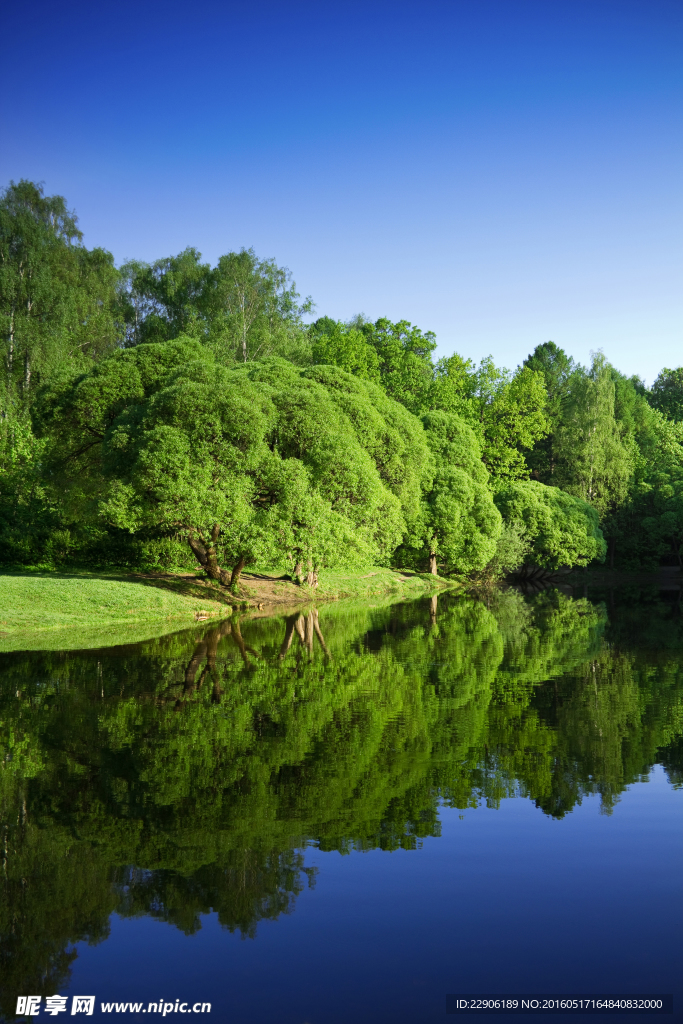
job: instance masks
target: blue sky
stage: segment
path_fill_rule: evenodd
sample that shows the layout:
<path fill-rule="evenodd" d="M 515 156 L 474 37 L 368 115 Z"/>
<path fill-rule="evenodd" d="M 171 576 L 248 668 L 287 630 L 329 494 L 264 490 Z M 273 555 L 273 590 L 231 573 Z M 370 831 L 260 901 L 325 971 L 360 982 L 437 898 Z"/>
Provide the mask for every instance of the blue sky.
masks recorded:
<path fill-rule="evenodd" d="M 291 268 L 301 294 L 312 294 L 318 313 L 346 319 L 357 313 L 409 320 L 437 334 L 440 355 L 457 351 L 476 360 L 491 352 L 498 363 L 514 367 L 539 343 L 551 338 L 584 363 L 598 347 L 621 369 L 652 381 L 661 367 L 682 364 L 683 4 L 678 0 L 477 0 L 316 3 L 152 2 L 40 2 L 3 12 L 4 43 L 0 74 L 0 183 L 23 177 L 44 181 L 47 193 L 62 193 L 79 216 L 87 244 L 108 247 L 117 258 L 155 259 L 193 245 L 212 263 L 221 253 L 246 246 Z"/>

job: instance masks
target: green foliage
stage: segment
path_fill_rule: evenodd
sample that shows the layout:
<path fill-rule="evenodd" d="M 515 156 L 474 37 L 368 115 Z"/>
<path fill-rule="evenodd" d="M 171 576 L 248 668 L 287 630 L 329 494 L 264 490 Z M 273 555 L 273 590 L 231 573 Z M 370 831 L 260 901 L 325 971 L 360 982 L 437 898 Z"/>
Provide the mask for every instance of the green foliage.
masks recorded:
<path fill-rule="evenodd" d="M 103 441 L 119 416 L 154 395 L 168 376 L 191 361 L 211 360 L 211 355 L 197 341 L 182 339 L 165 345 L 144 345 L 132 350 L 121 350 L 99 363 L 88 372 L 73 376 L 56 376 L 42 388 L 33 411 L 34 431 L 44 442 L 45 469 L 43 479 L 55 501 L 59 502 L 67 522 L 96 521 L 98 503 L 103 497 L 104 478 Z"/>
<path fill-rule="evenodd" d="M 550 341 L 537 346 L 524 362 L 524 366 L 532 370 L 543 374 L 546 392 L 545 407 L 549 422 L 549 429 L 547 435 L 536 440 L 526 455 L 527 462 L 534 478 L 544 483 L 551 483 L 557 460 L 555 432 L 562 419 L 569 394 L 570 382 L 577 369 L 573 359 L 553 342 Z"/>
<path fill-rule="evenodd" d="M 497 542 L 494 554 L 485 568 L 487 576 L 493 579 L 500 579 L 517 571 L 526 563 L 530 555 L 531 548 L 524 523 L 518 520 L 510 522 L 503 522 L 501 532 Z"/>
<path fill-rule="evenodd" d="M 592 504 L 601 516 L 619 506 L 625 498 L 636 458 L 636 448 L 633 440 L 617 421 L 615 414 L 615 386 L 610 367 L 602 355 L 597 354 L 589 372 L 577 371 L 573 374 L 561 421 L 555 430 L 555 443 L 557 462 L 552 478 L 554 484 Z"/>
<path fill-rule="evenodd" d="M 7 561 L 32 555 L 35 541 L 44 545 L 50 541 L 55 542 L 59 520 L 48 498 L 41 476 L 41 463 L 45 444 L 34 436 L 29 419 L 25 416 L 0 420 L 0 559 Z"/>
<path fill-rule="evenodd" d="M 608 541 L 610 564 L 653 564 L 664 550 L 643 527 L 642 492 L 659 458 L 662 416 L 649 406 L 644 385 L 636 378 L 626 378 L 597 354 L 589 371 L 575 365 L 565 353 L 551 342 L 538 347 L 526 361 L 529 366 L 543 371 L 547 386 L 550 433 L 526 454 L 534 476 L 543 482 L 558 486 L 591 502 L 600 514 L 603 530 Z"/>
<path fill-rule="evenodd" d="M 309 360 L 308 347 L 302 335 L 301 317 L 313 309 L 310 297 L 301 304 L 290 272 L 285 268 L 279 268 L 273 259 L 259 260 L 252 249 L 243 249 L 238 253 L 230 253 L 219 258 L 217 266 L 212 273 L 207 303 L 211 319 L 210 337 L 219 357 L 226 359 L 234 358 L 242 362 L 279 354 L 296 362 Z"/>
<path fill-rule="evenodd" d="M 648 398 L 651 406 L 664 414 L 667 418 L 677 422 L 683 421 L 683 366 L 675 369 L 664 368 L 659 374 L 654 383 Z"/>
<path fill-rule="evenodd" d="M 555 569 L 564 566 L 586 565 L 593 560 L 604 561 L 606 546 L 595 510 L 581 499 L 555 488 L 533 481 L 516 481 L 500 486 L 495 493 L 495 502 L 506 523 L 522 526 L 533 563 L 547 569 Z"/>
<path fill-rule="evenodd" d="M 432 332 L 423 332 L 405 320 L 394 323 L 385 318 L 380 318 L 373 324 L 365 322 L 359 324 L 359 328 L 374 351 L 379 362 L 379 379 L 387 394 L 417 415 L 429 408 L 429 396 L 432 384 L 433 374 L 431 355 L 436 346 L 436 338 Z"/>
<path fill-rule="evenodd" d="M 513 375 L 507 370 L 497 368 L 490 357 L 483 360 L 478 368 L 456 356 L 438 362 L 430 395 L 430 408 L 437 408 L 462 416 L 475 430 L 480 441 L 482 458 L 493 480 L 525 478 L 529 475 L 524 452 L 547 434 L 548 426 L 545 414 L 546 396 L 542 373 L 527 367 L 519 368 Z"/>
<path fill-rule="evenodd" d="M 3 337 L 4 415 L 17 416 L 31 402 L 36 385 L 65 366 L 75 370 L 86 367 L 115 348 L 119 335 L 115 318 L 117 273 L 110 254 L 100 249 L 89 251 L 82 245 L 75 215 L 68 210 L 64 198 L 59 196 L 46 197 L 41 186 L 22 179 L 19 183 L 12 183 L 0 193 L 0 331 Z"/>
<path fill-rule="evenodd" d="M 224 363 L 243 362 L 276 354 L 307 363 L 311 357 L 300 318 L 313 308 L 309 298 L 302 303 L 287 269 L 278 267 L 273 259 L 259 260 L 252 249 L 229 253 L 220 257 L 215 268 L 201 262 L 201 254 L 192 247 L 175 256 L 159 260 L 152 264 L 131 261 L 121 268 L 119 295 L 121 314 L 126 326 L 126 344 L 132 346 L 147 342 L 163 342 L 186 334 L 202 338 Z"/>
<path fill-rule="evenodd" d="M 213 268 L 194 247 L 150 264 L 132 260 L 117 270 L 108 252 L 84 247 L 75 216 L 61 196 L 45 196 L 41 186 L 23 180 L 4 189 L 0 197 L 0 326 L 4 339 L 4 395 L 0 410 L 0 558 L 6 562 L 57 564 L 77 559 L 94 564 L 160 564 L 176 537 L 193 535 L 200 564 L 225 583 L 218 561 L 227 557 L 236 569 L 256 558 L 270 561 L 283 552 L 291 571 L 314 582 L 315 566 L 407 560 L 420 565 L 440 552 L 443 565 L 461 572 L 474 571 L 496 538 L 495 518 L 472 465 L 481 460 L 490 489 L 530 477 L 580 498 L 597 509 L 608 544 L 611 566 L 679 559 L 676 467 L 668 463 L 662 423 L 681 421 L 683 369 L 663 369 L 650 393 L 638 378 L 625 378 L 598 353 L 586 371 L 551 341 L 538 346 L 514 372 L 496 366 L 489 356 L 477 365 L 457 354 L 434 361 L 435 336 L 404 320 L 356 318 L 345 324 L 325 316 L 306 326 L 312 300 L 301 300 L 289 271 L 247 249 L 222 255 Z M 427 448 L 417 419 L 439 411 L 458 418 L 474 430 L 480 454 L 465 467 Z M 525 540 L 510 522 L 498 541 L 497 568 L 520 556 Z M 240 395 L 236 371 L 256 367 Z M 243 467 L 237 467 L 241 443 L 250 450 Z M 227 421 L 243 421 L 249 442 Z M 201 403 L 195 427 L 190 408 L 195 398 Z"/>
<path fill-rule="evenodd" d="M 435 468 L 432 483 L 425 487 L 423 521 L 415 536 L 418 562 L 428 562 L 433 573 L 440 565 L 443 572 L 469 573 L 482 569 L 493 556 L 501 528 L 500 516 L 494 504 L 488 485 L 488 476 L 474 432 L 463 420 L 456 416 L 439 411 L 425 414 L 423 421 Z M 400 552 L 406 558 L 408 550 Z"/>
<path fill-rule="evenodd" d="M 317 320 L 309 329 L 309 336 L 312 341 L 312 359 L 314 363 L 338 367 L 362 379 L 380 383 L 379 358 L 377 352 L 368 342 L 366 336 L 359 328 L 351 326 L 324 317 Z"/>
<path fill-rule="evenodd" d="M 219 565 L 219 547 L 236 570 L 258 559 L 272 565 L 288 556 L 291 567 L 387 562 L 410 524 L 419 519 L 421 486 L 429 462 L 421 425 L 375 386 L 328 366 L 301 371 L 286 361 L 268 360 L 231 370 L 214 363 L 211 352 L 196 340 L 180 338 L 176 341 L 136 346 L 100 363 L 91 373 L 46 388 L 35 426 L 45 438 L 52 485 L 63 493 L 73 516 L 136 533 L 185 535 L 198 560 L 212 578 L 231 582 Z"/>
<path fill-rule="evenodd" d="M 360 445 L 373 461 L 383 485 L 398 498 L 408 530 L 412 530 L 421 513 L 420 504 L 424 486 L 429 483 L 432 467 L 429 455 L 428 440 L 419 421 L 400 404 L 389 398 L 383 390 L 369 381 L 360 382 L 351 374 L 337 371 L 332 367 L 321 366 L 302 371 L 302 377 L 324 386 L 335 405 L 350 422 Z"/>
<path fill-rule="evenodd" d="M 647 445 L 641 445 L 626 499 L 607 519 L 606 525 L 610 539 L 611 562 L 623 566 L 656 566 L 662 559 L 671 558 L 681 567 L 682 519 L 681 496 L 683 492 L 683 424 L 666 419 L 661 413 L 651 410 L 653 421 L 649 425 Z"/>
<path fill-rule="evenodd" d="M 527 478 L 528 472 L 523 450 L 529 448 L 547 432 L 548 426 L 545 414 L 545 394 L 543 378 L 540 373 L 526 367 L 520 368 L 512 375 L 495 367 L 491 359 L 483 360 L 477 374 L 477 385 L 473 399 L 482 437 L 482 457 L 492 477 L 497 480 Z"/>
<path fill-rule="evenodd" d="M 201 255 L 195 248 L 188 248 L 176 256 L 161 259 L 149 264 L 138 261 L 129 261 L 121 267 L 118 289 L 120 311 L 125 325 L 127 346 L 163 341 L 185 334 L 193 326 L 201 312 L 205 312 L 207 291 L 211 274 L 210 264 L 201 264 Z"/>

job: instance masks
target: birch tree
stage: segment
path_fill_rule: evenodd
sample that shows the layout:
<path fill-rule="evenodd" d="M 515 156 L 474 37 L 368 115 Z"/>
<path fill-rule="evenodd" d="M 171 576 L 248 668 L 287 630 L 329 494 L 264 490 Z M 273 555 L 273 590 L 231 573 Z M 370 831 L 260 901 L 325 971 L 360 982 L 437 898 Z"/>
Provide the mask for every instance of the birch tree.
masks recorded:
<path fill-rule="evenodd" d="M 565 412 L 556 432 L 556 446 L 557 467 L 553 479 L 554 483 L 594 506 L 601 516 L 618 506 L 626 497 L 629 481 L 633 473 L 636 453 L 633 442 L 623 433 L 615 416 L 615 386 L 608 363 L 602 353 L 596 353 L 589 371 L 577 370 L 572 376 Z"/>
<path fill-rule="evenodd" d="M 117 330 L 114 315 L 116 273 L 111 255 L 100 249 L 86 250 L 76 219 L 62 196 L 45 196 L 42 186 L 23 180 L 7 187 L 0 196 L 0 329 L 4 337 L 5 414 L 12 408 L 15 413 L 30 402 L 36 384 L 42 375 L 62 370 L 65 365 L 84 368 L 96 358 L 111 350 L 117 342 Z"/>

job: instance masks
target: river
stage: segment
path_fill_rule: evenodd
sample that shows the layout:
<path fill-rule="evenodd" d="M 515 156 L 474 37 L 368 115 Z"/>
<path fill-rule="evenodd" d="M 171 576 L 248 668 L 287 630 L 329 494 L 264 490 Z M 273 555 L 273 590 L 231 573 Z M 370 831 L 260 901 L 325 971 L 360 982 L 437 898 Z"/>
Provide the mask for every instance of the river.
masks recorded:
<path fill-rule="evenodd" d="M 208 1020 L 246 1024 L 409 1024 L 446 1020 L 446 994 L 674 994 L 674 1021 L 683 1009 L 683 622 L 680 605 L 655 591 L 625 589 L 574 598 L 553 588 L 528 597 L 512 589 L 476 597 L 451 594 L 395 605 L 339 603 L 271 617 L 237 618 L 134 645 L 96 650 L 15 652 L 0 654 L 0 791 L 3 849 L 3 896 L 0 908 L 0 1012 L 14 1021 L 18 997 L 39 996 L 40 1019 L 47 1019 L 46 997 L 62 996 L 58 1018 L 88 1012 L 73 996 L 95 996 L 94 1017 L 141 1020 L 195 1011 Z M 137 1009 L 102 1010 L 102 1004 L 140 1004 Z"/>

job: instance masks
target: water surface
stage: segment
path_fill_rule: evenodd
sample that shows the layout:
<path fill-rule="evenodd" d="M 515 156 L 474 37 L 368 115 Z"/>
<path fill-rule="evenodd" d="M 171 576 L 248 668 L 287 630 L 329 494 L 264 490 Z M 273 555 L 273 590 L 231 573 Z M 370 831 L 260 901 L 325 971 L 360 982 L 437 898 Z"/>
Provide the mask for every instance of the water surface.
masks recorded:
<path fill-rule="evenodd" d="M 13 1020 L 17 994 L 95 994 L 100 1002 L 210 1002 L 213 1021 L 301 1023 L 444 1021 L 447 992 L 674 992 L 680 1018 L 683 890 L 683 620 L 678 603 L 636 591 L 573 599 L 555 590 L 528 597 L 507 590 L 481 600 L 453 595 L 387 607 L 330 606 L 278 618 L 231 620 L 137 645 L 103 650 L 16 653 L 0 655 L 0 793 L 4 855 L 0 934 L 2 1011 Z"/>

